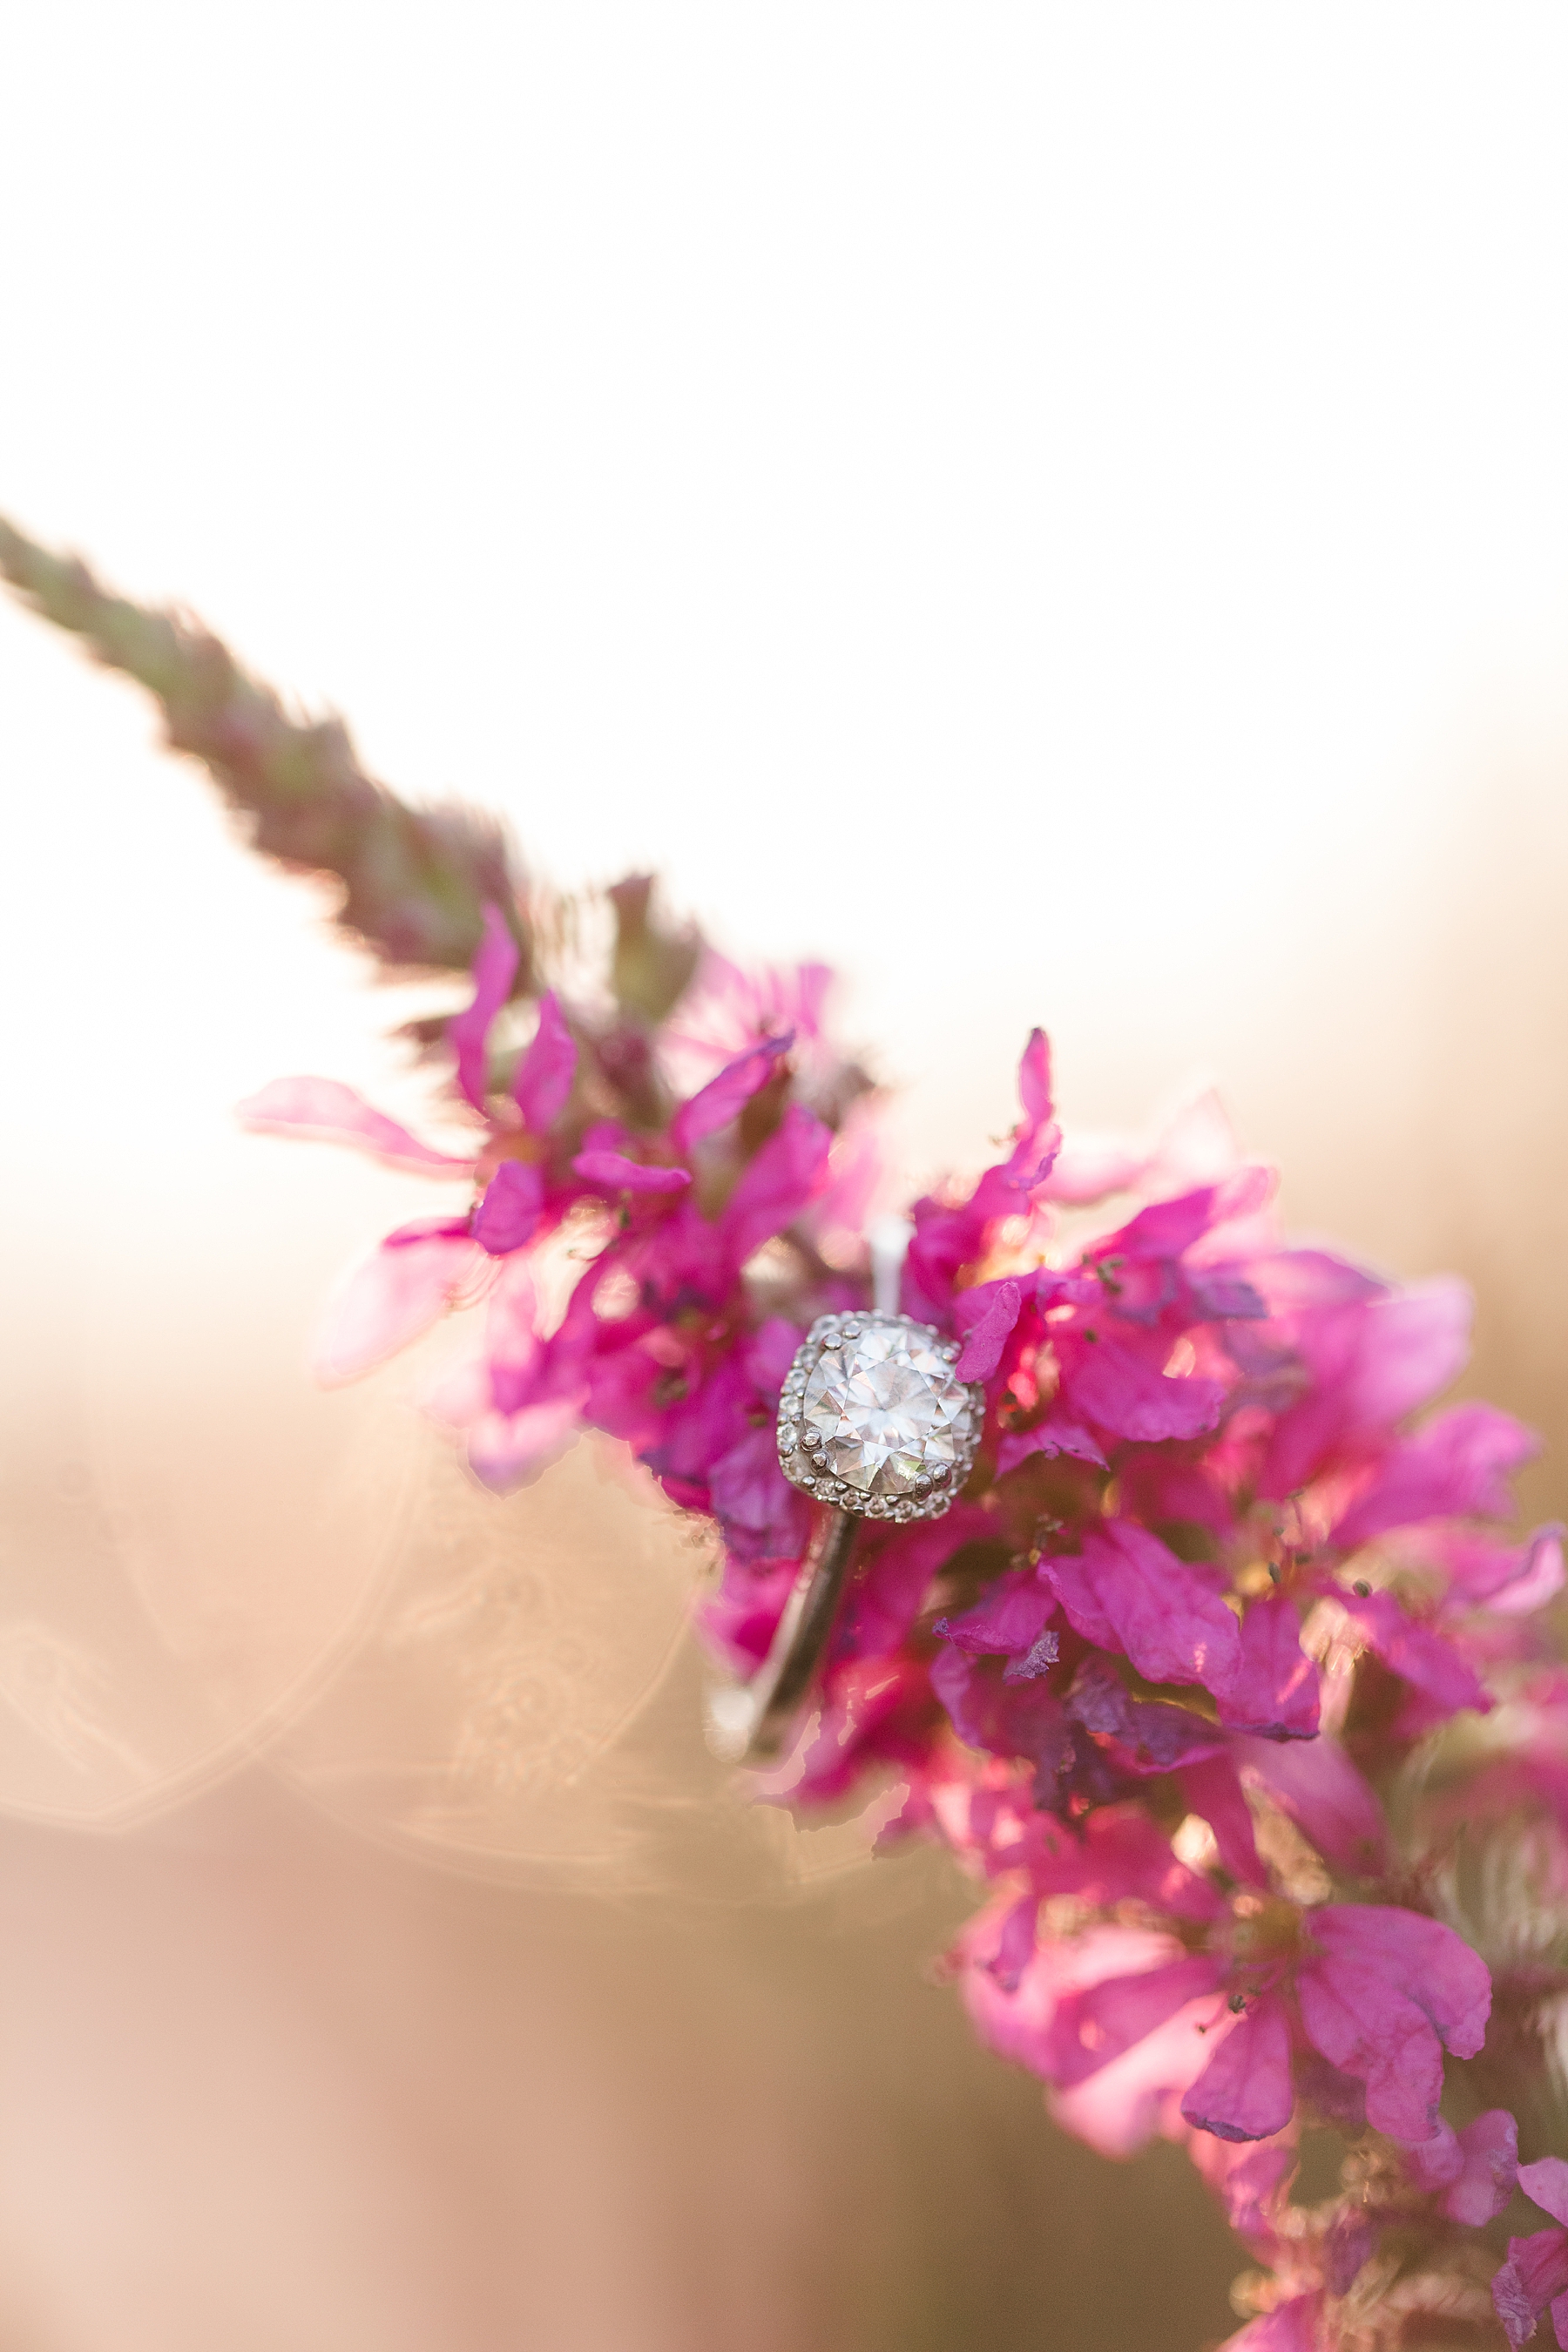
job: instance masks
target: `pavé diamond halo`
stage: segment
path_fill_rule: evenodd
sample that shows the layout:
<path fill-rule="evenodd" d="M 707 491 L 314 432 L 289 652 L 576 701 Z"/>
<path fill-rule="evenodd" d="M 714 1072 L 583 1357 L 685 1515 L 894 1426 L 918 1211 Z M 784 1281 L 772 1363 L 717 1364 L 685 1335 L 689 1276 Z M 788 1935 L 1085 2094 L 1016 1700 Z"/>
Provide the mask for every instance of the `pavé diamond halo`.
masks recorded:
<path fill-rule="evenodd" d="M 984 1388 L 959 1381 L 952 1368 L 961 1346 L 908 1317 L 870 1310 L 822 1317 L 814 1324 L 784 1383 L 777 1424 L 780 1463 L 791 1482 L 816 1499 L 853 1516 L 901 1522 L 939 1517 L 950 1507 L 971 1471 L 984 1415 Z"/>

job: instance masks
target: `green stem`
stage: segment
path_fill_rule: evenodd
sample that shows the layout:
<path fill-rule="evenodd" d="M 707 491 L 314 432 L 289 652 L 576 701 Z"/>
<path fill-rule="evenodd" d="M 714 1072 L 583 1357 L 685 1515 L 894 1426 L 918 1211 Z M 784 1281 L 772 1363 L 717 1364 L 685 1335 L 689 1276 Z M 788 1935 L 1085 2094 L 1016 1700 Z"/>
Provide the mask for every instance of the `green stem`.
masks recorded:
<path fill-rule="evenodd" d="M 142 683 L 162 707 L 169 744 L 203 761 L 228 804 L 247 822 L 251 845 L 291 869 L 331 873 L 344 887 L 336 920 L 392 970 L 467 969 L 476 950 L 486 901 L 501 908 L 522 950 L 515 993 L 532 987 L 530 931 L 507 839 L 496 820 L 458 804 L 415 810 L 362 771 L 342 722 L 290 719 L 275 693 L 246 674 L 221 643 L 196 625 L 105 592 L 82 562 L 52 554 L 0 518 L 0 572 L 42 615 L 84 640 L 100 661 Z"/>

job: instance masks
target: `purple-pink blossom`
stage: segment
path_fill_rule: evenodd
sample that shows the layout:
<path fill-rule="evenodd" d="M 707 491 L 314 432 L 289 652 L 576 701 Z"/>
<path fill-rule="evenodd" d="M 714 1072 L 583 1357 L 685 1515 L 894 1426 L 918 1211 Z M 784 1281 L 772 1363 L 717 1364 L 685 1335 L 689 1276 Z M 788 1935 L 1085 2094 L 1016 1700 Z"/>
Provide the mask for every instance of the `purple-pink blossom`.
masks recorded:
<path fill-rule="evenodd" d="M 952 1958 L 978 2031 L 1043 2080 L 1057 2118 L 1100 2149 L 1124 2155 L 1158 2132 L 1185 2142 L 1281 2282 L 1275 2305 L 1232 2340 L 1254 2352 L 1326 2344 L 1390 2217 L 1352 2200 L 1305 2238 L 1276 2226 L 1303 2121 L 1321 2120 L 1397 2150 L 1397 2196 L 1437 2234 L 1484 2227 L 1521 2181 L 1560 2225 L 1511 2243 L 1496 2301 L 1510 2338 L 1568 2294 L 1568 2207 L 1542 2163 L 1518 2169 L 1515 2120 L 1504 2108 L 1458 2125 L 1444 2115 L 1447 2065 L 1484 2048 L 1492 1978 L 1419 1873 L 1400 1872 L 1384 1797 L 1419 1743 L 1487 1717 L 1504 1684 L 1552 1693 L 1535 1614 L 1563 1585 L 1561 1528 L 1511 1531 L 1510 1482 L 1535 1441 L 1489 1404 L 1440 1402 L 1468 1348 L 1468 1299 L 1446 1280 L 1403 1287 L 1279 1230 L 1271 1171 L 1246 1161 L 1208 1105 L 1152 1147 L 1077 1147 L 1058 1123 L 1045 1037 L 1034 1032 L 1020 1059 L 1017 1122 L 994 1166 L 913 1202 L 901 1307 L 959 1343 L 958 1375 L 984 1388 L 985 1428 L 967 1489 L 940 1521 L 868 1524 L 812 1709 L 765 1793 L 803 1810 L 895 1783 L 882 1842 L 939 1837 L 989 1892 Z M 518 1046 L 513 931 L 493 909 L 450 1041 L 470 1151 L 438 1151 L 330 1080 L 283 1081 L 244 1107 L 253 1126 L 342 1140 L 451 1189 L 447 1212 L 392 1234 L 338 1296 L 317 1352 L 325 1377 L 352 1378 L 458 1307 L 475 1308 L 472 1344 L 441 1372 L 429 1402 L 492 1486 L 531 1477 L 584 1426 L 624 1442 L 677 1507 L 712 1520 L 719 1562 L 699 1619 L 716 1654 L 744 1675 L 765 1657 L 811 1536 L 811 1507 L 781 1473 L 773 1433 L 782 1381 L 815 1317 L 868 1302 L 868 1256 L 857 1223 L 885 1189 L 858 1077 L 834 1054 L 817 976 L 750 981 L 718 961 L 668 1036 L 612 1032 L 552 993 Z M 1481 1815 L 1543 1790 L 1568 1857 L 1568 1736 L 1477 1780 Z"/>

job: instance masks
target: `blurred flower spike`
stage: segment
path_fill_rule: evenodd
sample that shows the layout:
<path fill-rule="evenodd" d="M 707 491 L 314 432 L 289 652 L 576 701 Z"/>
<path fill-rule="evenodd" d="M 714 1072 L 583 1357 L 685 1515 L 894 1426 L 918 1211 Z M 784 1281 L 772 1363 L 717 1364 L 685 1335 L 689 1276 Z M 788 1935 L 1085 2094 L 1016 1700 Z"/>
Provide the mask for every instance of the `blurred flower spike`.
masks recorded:
<path fill-rule="evenodd" d="M 1110 2156 L 1161 2136 L 1184 2145 L 1261 2267 L 1239 2284 L 1237 2352 L 1524 2344 L 1542 2318 L 1568 2340 L 1568 1684 L 1548 1607 L 1564 1584 L 1560 1528 L 1512 1530 L 1511 1477 L 1535 1449 L 1530 1432 L 1484 1402 L 1440 1402 L 1468 1357 L 1469 1301 L 1454 1281 L 1399 1286 L 1279 1230 L 1271 1171 L 1245 1159 L 1211 1099 L 1148 1144 L 1063 1139 L 1041 1032 L 1018 1061 L 1016 1121 L 995 1165 L 914 1202 L 900 1305 L 960 1345 L 958 1376 L 984 1387 L 985 1425 L 972 1476 L 942 1519 L 868 1523 L 814 1711 L 762 1795 L 804 1809 L 882 1796 L 884 1849 L 918 1835 L 942 1841 L 985 1893 L 949 1961 L 980 2034 L 1042 2081 L 1058 2120 Z M 808 1542 L 808 1505 L 782 1472 L 773 1432 L 782 1383 L 813 1319 L 869 1302 L 871 1212 L 891 1207 L 867 1076 L 830 1034 L 824 969 L 748 973 L 659 922 L 647 877 L 615 888 L 607 969 L 582 1003 L 542 985 L 546 961 L 514 875 L 481 824 L 449 835 L 462 854 L 397 866 L 401 908 L 378 903 L 354 824 L 428 844 L 380 786 L 349 789 L 338 737 L 326 866 L 347 877 L 344 919 L 392 961 L 406 941 L 468 940 L 472 997 L 441 1034 L 467 1148 L 436 1149 L 330 1078 L 280 1079 L 242 1108 L 254 1129 L 342 1142 L 463 1192 L 458 1209 L 394 1231 L 334 1299 L 316 1351 L 323 1379 L 353 1379 L 460 1307 L 479 1307 L 474 1345 L 440 1374 L 430 1403 L 492 1486 L 529 1478 L 584 1426 L 621 1439 L 678 1507 L 712 1519 L 722 1556 L 700 1622 L 714 1653 L 742 1675 L 765 1658 Z M 148 682 L 233 798 L 262 810 L 260 845 L 309 863 L 310 825 L 268 830 L 289 723 L 207 638 L 138 614 L 12 532 L 0 561 L 42 608 Z M 1338 2136 L 1340 2186 L 1310 2200 L 1300 2188 L 1303 2133 Z M 1505 2238 L 1504 2209 L 1530 2199 L 1552 2226 Z"/>

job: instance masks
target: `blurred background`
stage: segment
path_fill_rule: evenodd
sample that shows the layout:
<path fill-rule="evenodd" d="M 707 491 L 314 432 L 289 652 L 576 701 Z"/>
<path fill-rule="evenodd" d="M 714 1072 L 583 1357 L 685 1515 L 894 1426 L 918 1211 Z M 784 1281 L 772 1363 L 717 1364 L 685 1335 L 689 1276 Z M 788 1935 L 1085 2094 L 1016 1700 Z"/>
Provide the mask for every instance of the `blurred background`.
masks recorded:
<path fill-rule="evenodd" d="M 842 1025 L 891 1085 L 908 1182 L 974 1163 L 1013 1116 L 1012 1066 L 1030 1022 L 1051 1027 L 1069 1121 L 1125 1128 L 1217 1081 L 1247 1142 L 1284 1163 L 1289 1218 L 1399 1275 L 1457 1268 L 1477 1290 L 1476 1386 L 1542 1429 L 1527 1507 L 1568 1507 L 1568 22 L 1556 5 L 83 5 L 9 14 L 0 161 L 0 509 L 133 594 L 184 601 L 303 705 L 345 712 L 369 766 L 414 796 L 457 793 L 506 811 L 540 877 L 570 889 L 648 865 L 729 953 L 834 961 Z M 412 1414 L 405 1374 L 322 1396 L 300 1369 L 315 1306 L 343 1261 L 435 1194 L 346 1158 L 237 1136 L 230 1107 L 272 1075 L 320 1069 L 416 1116 L 429 1086 L 385 1041 L 408 1007 L 326 934 L 320 894 L 249 861 L 194 771 L 161 756 L 148 707 L 9 604 L 0 605 L 0 753 L 5 782 L 5 1349 L 0 1352 L 0 2352 L 1189 2352 L 1226 2332 L 1236 2250 L 1173 2150 L 1111 2167 L 1057 2136 L 1029 2080 L 979 2053 L 934 1967 L 970 1897 L 935 1856 L 868 1864 L 862 1830 L 749 1811 L 703 1750 L 685 1605 L 704 1559 L 607 1453 L 586 1446 L 504 1505 L 479 1496 Z"/>

